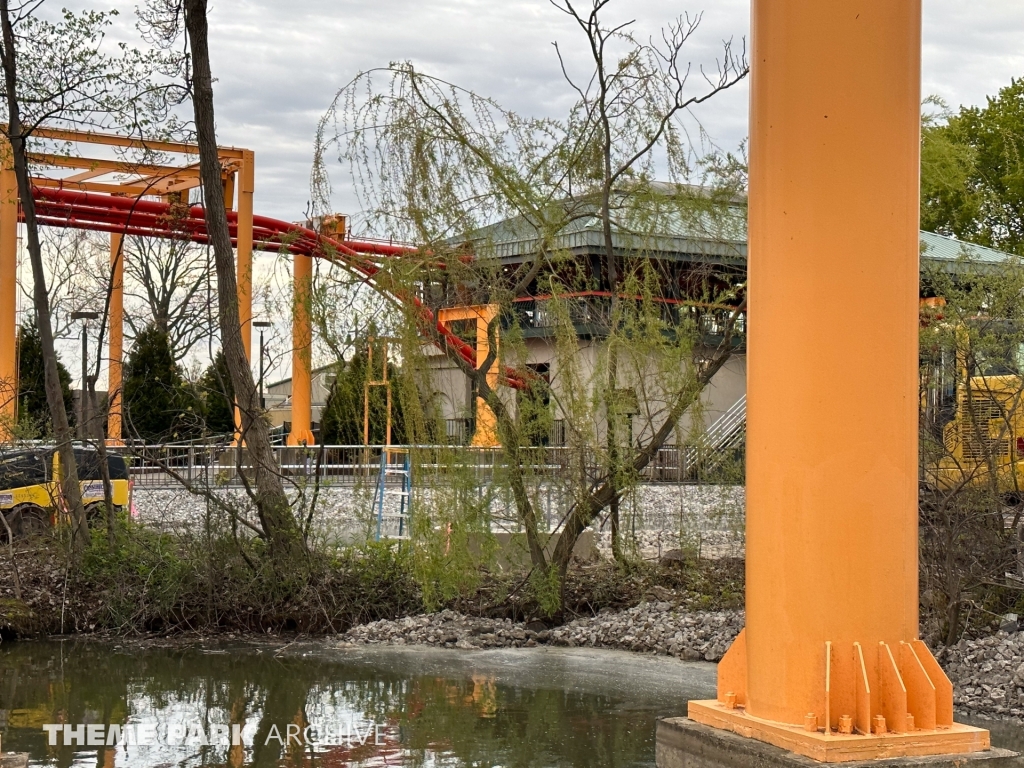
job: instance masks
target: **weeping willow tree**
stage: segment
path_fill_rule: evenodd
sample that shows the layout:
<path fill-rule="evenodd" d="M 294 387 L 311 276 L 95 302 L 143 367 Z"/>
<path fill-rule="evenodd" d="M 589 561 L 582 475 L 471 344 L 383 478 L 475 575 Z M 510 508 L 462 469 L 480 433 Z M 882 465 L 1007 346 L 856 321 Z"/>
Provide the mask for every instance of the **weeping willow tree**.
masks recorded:
<path fill-rule="evenodd" d="M 692 77 L 686 53 L 701 17 L 681 17 L 668 24 L 654 43 L 633 35 L 631 22 L 607 21 L 609 0 L 586 6 L 560 0 L 552 6 L 575 22 L 589 63 L 578 72 L 557 45 L 557 60 L 575 102 L 563 119 L 524 117 L 489 98 L 420 72 L 410 62 L 362 73 L 339 92 L 319 127 L 312 185 L 318 213 L 330 212 L 330 162 L 334 157 L 352 174 L 369 231 L 418 244 L 417 254 L 383 262 L 372 282 L 389 295 L 408 300 L 393 307 L 405 334 L 405 368 L 424 353 L 423 337 L 435 343 L 471 383 L 473 392 L 494 414 L 503 455 L 502 470 L 532 562 L 531 581 L 542 603 L 554 612 L 561 606 L 566 571 L 579 535 L 609 511 L 615 531 L 620 499 L 679 428 L 681 418 L 700 406 L 702 390 L 733 354 L 745 310 L 740 285 L 699 254 L 683 276 L 658 258 L 671 240 L 725 246 L 743 239 L 736 205 L 745 178 L 740 163 L 691 141 L 685 120 L 692 109 L 741 82 L 748 70 L 745 57 L 727 42 L 714 72 Z M 543 525 L 529 491 L 536 462 L 532 445 L 554 408 L 564 416 L 570 453 L 570 502 L 562 519 Z M 495 305 L 499 308 L 486 328 L 489 353 L 481 365 L 435 326 L 436 311 L 451 305 Z M 530 331 L 543 313 L 552 360 L 545 376 L 530 368 Z M 715 325 L 714 342 L 708 343 L 708 324 Z M 517 259 L 503 258 L 512 243 Z M 557 545 L 549 546 L 548 533 L 557 533 Z M 421 424 L 430 421 L 428 403 Z M 588 258 L 579 258 L 584 240 Z"/>

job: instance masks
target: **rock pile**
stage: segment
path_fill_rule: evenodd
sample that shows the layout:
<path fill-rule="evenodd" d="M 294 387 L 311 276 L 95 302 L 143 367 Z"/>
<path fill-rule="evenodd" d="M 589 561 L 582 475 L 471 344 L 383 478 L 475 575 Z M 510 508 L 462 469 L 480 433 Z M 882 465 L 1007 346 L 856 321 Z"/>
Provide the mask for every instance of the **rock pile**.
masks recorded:
<path fill-rule="evenodd" d="M 578 619 L 560 627 L 547 628 L 539 622 L 523 624 L 506 620 L 469 617 L 450 610 L 395 620 L 383 620 L 354 627 L 345 634 L 344 643 L 405 645 L 418 644 L 461 649 L 532 647 L 545 644 L 558 646 L 607 648 L 673 656 L 685 660 L 719 661 L 744 625 L 743 611 L 688 612 L 667 601 L 643 603 L 625 611 Z M 986 638 L 962 641 L 938 657 L 955 685 L 955 707 L 961 716 L 1005 719 L 1024 725 L 1024 632 L 1012 633 L 1000 632 Z"/>
<path fill-rule="evenodd" d="M 574 621 L 552 631 L 552 644 L 585 647 L 602 647 L 675 656 L 685 660 L 719 661 L 744 626 L 744 615 L 742 611 L 689 612 L 676 608 L 671 602 L 644 603 L 619 613 L 609 613 Z"/>
<path fill-rule="evenodd" d="M 349 643 L 402 645 L 415 644 L 464 649 L 516 647 L 533 647 L 550 639 L 550 631 L 541 628 L 527 629 L 531 625 L 515 624 L 508 620 L 469 617 L 450 610 L 446 610 L 438 613 L 421 615 L 393 620 L 381 620 L 353 627 L 344 636 L 344 641 Z"/>
<path fill-rule="evenodd" d="M 743 612 L 688 612 L 677 609 L 671 602 L 643 603 L 620 613 L 603 613 L 595 617 L 579 619 L 554 629 L 545 628 L 541 623 L 515 624 L 507 620 L 468 617 L 449 610 L 396 620 L 384 620 L 354 627 L 345 636 L 345 642 L 365 644 L 421 644 L 460 649 L 516 647 L 530 647 L 542 644 L 575 647 L 599 647 L 669 655 L 688 660 L 719 661 L 744 624 Z"/>
<path fill-rule="evenodd" d="M 1024 724 L 1024 632 L 1010 633 L 1002 632 L 975 640 L 963 640 L 948 650 L 941 661 L 954 685 L 954 704 L 957 711 L 975 717 L 1009 719 L 1018 724 Z"/>

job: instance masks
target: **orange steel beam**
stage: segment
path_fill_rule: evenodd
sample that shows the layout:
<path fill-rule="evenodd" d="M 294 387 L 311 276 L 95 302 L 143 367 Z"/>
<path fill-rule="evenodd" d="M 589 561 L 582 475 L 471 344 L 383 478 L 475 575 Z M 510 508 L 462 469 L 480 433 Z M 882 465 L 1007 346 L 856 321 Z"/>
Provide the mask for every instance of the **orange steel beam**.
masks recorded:
<path fill-rule="evenodd" d="M 254 152 L 243 149 L 242 160 L 237 187 L 238 194 L 236 250 L 236 293 L 241 335 L 246 358 L 251 364 L 252 356 L 251 351 L 252 291 L 253 215 L 254 171 Z M 236 405 L 235 412 L 236 435 L 241 433 L 241 414 Z"/>
<path fill-rule="evenodd" d="M 131 196 L 164 195 L 200 186 L 197 163 L 190 156 L 185 165 L 173 165 L 39 152 L 30 153 L 30 159 L 41 167 L 68 169 L 81 169 L 81 173 L 55 178 L 47 178 L 37 169 L 33 181 L 34 186 L 54 188 L 73 188 L 85 191 Z M 192 156 L 199 152 L 195 145 L 176 142 L 150 142 L 127 137 L 101 133 L 41 128 L 33 133 L 38 138 L 47 138 L 55 141 L 101 145 L 162 153 Z M 218 152 L 224 176 L 230 178 L 241 169 L 247 156 L 251 159 L 251 151 L 241 149 L 219 147 Z M 98 177 L 118 173 L 122 178 L 94 181 Z"/>
<path fill-rule="evenodd" d="M 476 320 L 476 338 L 475 342 L 476 366 L 478 370 L 483 366 L 490 351 L 488 335 L 488 327 L 497 315 L 500 308 L 495 304 L 447 308 L 438 310 L 438 322 L 446 326 L 459 320 Z M 489 405 L 480 397 L 476 398 L 475 431 L 470 445 L 477 447 L 495 447 L 499 445 L 496 417 Z M 495 390 L 499 383 L 499 366 L 493 363 L 486 375 L 488 385 Z"/>
<path fill-rule="evenodd" d="M 123 307 L 123 236 L 119 234 L 110 234 L 110 247 L 111 281 L 109 310 L 108 393 L 107 444 L 112 445 L 121 445 L 122 441 L 123 325 L 124 312 Z"/>
<path fill-rule="evenodd" d="M 49 179 L 36 176 L 33 180 L 33 186 L 38 188 L 67 189 L 129 197 L 159 196 L 185 188 L 193 188 L 198 187 L 200 183 L 195 180 L 187 179 L 182 181 L 170 180 L 161 184 L 121 183 L 112 183 L 88 180 L 82 181 L 71 181 L 67 179 Z"/>
<path fill-rule="evenodd" d="M 3 167 L 0 171 L 0 440 L 11 439 L 17 415 L 18 372 L 16 319 L 17 310 L 17 244 L 18 198 L 16 176 L 10 167 Z"/>
<path fill-rule="evenodd" d="M 157 152 L 189 154 L 198 155 L 198 145 L 189 143 L 135 139 L 121 135 L 98 132 L 43 128 L 36 128 L 33 132 L 34 137 L 52 139 L 57 141 L 77 143 L 88 143 L 107 146 L 147 150 Z M 247 150 L 230 147 L 218 147 L 219 157 L 241 159 Z"/>
<path fill-rule="evenodd" d="M 918 638 L 917 420 L 919 253 L 920 0 L 753 0 L 749 232 L 749 293 L 747 465 L 747 626 L 719 667 L 719 698 L 689 705 L 691 719 L 748 735 L 825 762 L 987 750 L 989 733 L 952 722 L 952 685 Z M 836 295 L 848 296 L 841 322 L 834 322 Z"/>
<path fill-rule="evenodd" d="M 311 362 L 312 332 L 310 318 L 310 303 L 312 296 L 312 256 L 296 254 L 293 258 L 293 336 L 291 414 L 291 430 L 287 438 L 287 445 L 315 445 L 315 438 L 311 430 Z"/>
<path fill-rule="evenodd" d="M 254 153 L 245 149 L 239 176 L 238 190 L 236 263 L 240 325 L 246 356 L 251 362 L 252 274 L 253 227 L 254 159 Z"/>
<path fill-rule="evenodd" d="M 92 158 L 83 158 L 49 153 L 31 152 L 27 154 L 30 161 L 46 166 L 70 169 L 87 169 L 91 171 L 105 171 L 110 173 L 127 174 L 160 178 L 166 178 L 173 175 L 199 177 L 199 167 L 194 164 L 184 167 L 138 163 L 127 161 Z"/>

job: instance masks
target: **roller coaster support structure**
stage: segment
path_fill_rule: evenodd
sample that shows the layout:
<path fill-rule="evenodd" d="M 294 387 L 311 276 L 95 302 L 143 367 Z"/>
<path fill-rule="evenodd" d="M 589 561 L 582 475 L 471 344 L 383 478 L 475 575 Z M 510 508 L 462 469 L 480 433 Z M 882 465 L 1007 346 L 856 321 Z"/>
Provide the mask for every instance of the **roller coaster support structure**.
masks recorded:
<path fill-rule="evenodd" d="M 35 138 L 58 149 L 66 144 L 107 146 L 107 157 L 31 152 L 33 193 L 40 225 L 110 233 L 112 280 L 109 320 L 108 386 L 111 405 L 108 440 L 118 444 L 122 437 L 123 270 L 125 236 L 153 237 L 206 244 L 208 240 L 203 207 L 188 204 L 189 191 L 200 186 L 196 145 L 142 140 L 117 135 L 38 128 Z M 345 235 L 342 217 L 328 217 L 332 226 L 325 232 L 253 214 L 254 156 L 250 149 L 218 148 L 231 237 L 236 249 L 239 318 L 246 355 L 251 358 L 252 282 L 253 250 L 291 254 L 294 259 L 295 305 L 293 319 L 293 402 L 291 444 L 311 444 L 311 323 L 312 257 L 339 263 L 394 300 L 410 305 L 422 332 L 471 365 L 477 365 L 481 351 L 459 338 L 407 289 L 393 283 L 383 261 L 417 254 L 415 247 L 384 242 L 350 240 Z M 18 198 L 8 155 L 0 151 L 0 440 L 8 438 L 17 410 L 16 299 Z M 488 379 L 517 388 L 525 385 L 516 371 L 493 368 Z M 141 157 L 185 157 L 185 163 L 172 165 L 122 159 L 131 152 Z"/>
<path fill-rule="evenodd" d="M 918 635 L 917 423 L 918 256 L 921 0 L 753 0 L 749 234 L 749 288 L 747 486 L 747 626 L 720 664 L 717 700 L 690 703 L 688 717 L 826 762 L 974 752 L 989 748 L 988 731 L 953 723 L 953 687 Z"/>

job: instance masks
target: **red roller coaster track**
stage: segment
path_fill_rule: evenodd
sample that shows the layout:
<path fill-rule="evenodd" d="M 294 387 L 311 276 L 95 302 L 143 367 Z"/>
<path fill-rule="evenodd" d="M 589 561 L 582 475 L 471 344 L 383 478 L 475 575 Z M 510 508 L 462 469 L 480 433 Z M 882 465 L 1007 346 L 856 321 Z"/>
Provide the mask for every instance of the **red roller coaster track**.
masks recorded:
<path fill-rule="evenodd" d="M 184 239 L 203 244 L 209 243 L 204 207 L 173 206 L 165 202 L 61 189 L 34 187 L 32 192 L 40 225 L 170 239 Z M 340 241 L 326 237 L 308 228 L 263 216 L 253 216 L 253 249 L 307 255 L 339 263 L 365 278 L 367 283 L 401 303 L 410 304 L 417 310 L 419 322 L 426 328 L 435 328 L 443 343 L 471 365 L 476 366 L 476 350 L 446 327 L 419 298 L 404 290 L 391 288 L 383 284 L 384 272 L 376 262 L 382 259 L 417 253 L 414 247 L 371 241 L 348 240 Z M 519 389 L 526 385 L 522 375 L 507 367 L 502 382 Z M 228 211 L 228 220 L 232 243 L 237 245 L 237 213 Z"/>

